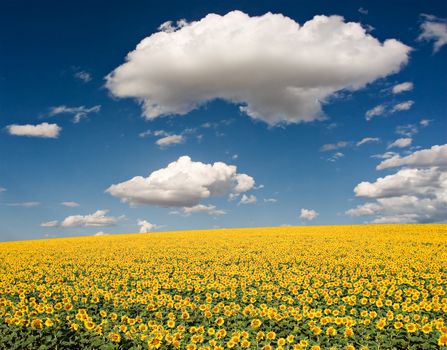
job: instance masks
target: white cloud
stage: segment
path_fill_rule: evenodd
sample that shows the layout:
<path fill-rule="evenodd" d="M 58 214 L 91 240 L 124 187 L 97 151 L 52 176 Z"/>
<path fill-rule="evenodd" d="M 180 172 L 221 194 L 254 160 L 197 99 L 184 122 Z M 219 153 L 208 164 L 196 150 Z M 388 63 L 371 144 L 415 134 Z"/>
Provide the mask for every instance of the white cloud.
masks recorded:
<path fill-rule="evenodd" d="M 339 141 L 339 142 L 331 144 L 323 144 L 325 145 L 321 146 L 320 151 L 330 151 L 338 149 L 347 147 L 350 143 L 351 142 L 343 141 Z"/>
<path fill-rule="evenodd" d="M 198 21 L 189 23 L 182 21 L 181 25 L 163 24 L 160 31 L 142 40 L 133 51 L 128 54 L 124 63 L 107 76 L 106 87 L 117 97 L 132 97 L 142 102 L 144 116 L 149 119 L 167 115 L 184 115 L 208 101 L 220 98 L 240 106 L 240 110 L 254 119 L 261 120 L 269 124 L 307 122 L 324 118 L 321 105 L 337 92 L 345 89 L 354 91 L 377 79 L 399 71 L 402 66 L 407 63 L 411 48 L 392 38 L 382 43 L 367 32 L 360 23 L 346 22 L 339 16 L 316 16 L 301 26 L 293 20 L 280 14 L 269 13 L 253 18 L 239 11 L 232 11 L 225 15 L 210 14 Z"/>
<path fill-rule="evenodd" d="M 137 223 L 140 228 L 139 231 L 141 233 L 146 233 L 155 230 L 157 227 L 157 225 L 151 223 L 146 220 L 142 220 L 138 219 Z"/>
<path fill-rule="evenodd" d="M 397 84 L 393 86 L 392 91 L 395 94 L 397 94 L 408 91 L 411 91 L 413 88 L 414 87 L 412 82 L 405 82 L 403 83 Z"/>
<path fill-rule="evenodd" d="M 33 125 L 30 124 L 22 125 L 13 124 L 6 127 L 9 133 L 10 134 L 16 136 L 38 137 L 45 138 L 57 138 L 62 128 L 55 124 L 50 124 L 44 121 L 44 123 Z"/>
<path fill-rule="evenodd" d="M 112 226 L 123 217 L 112 217 L 106 216 L 109 210 L 97 210 L 95 213 L 86 215 L 74 215 L 66 217 L 60 224 L 63 227 L 99 227 Z"/>
<path fill-rule="evenodd" d="M 254 179 L 250 176 L 237 173 L 237 167 L 232 165 L 228 165 L 222 162 L 217 162 L 213 164 L 207 164 L 192 161 L 190 157 L 183 156 L 171 163 L 166 167 L 153 172 L 147 177 L 137 176 L 127 181 L 110 186 L 106 191 L 110 194 L 132 205 L 141 204 L 147 204 L 165 207 L 192 207 L 198 204 L 202 200 L 211 197 L 220 196 L 230 193 L 240 193 L 245 192 L 254 187 L 255 183 Z"/>
<path fill-rule="evenodd" d="M 396 127 L 396 131 L 395 129 L 396 134 L 408 137 L 411 137 L 418 133 L 419 130 L 415 124 L 408 124 L 406 125 L 400 125 Z"/>
<path fill-rule="evenodd" d="M 266 203 L 276 203 L 277 201 L 277 199 L 273 198 L 265 198 L 264 201 Z"/>
<path fill-rule="evenodd" d="M 335 162 L 339 159 L 344 157 L 345 155 L 341 152 L 336 152 L 336 153 L 331 156 L 332 157 L 327 158 L 327 160 L 331 162 Z"/>
<path fill-rule="evenodd" d="M 368 13 L 368 9 L 366 9 L 362 7 L 361 6 L 358 10 L 358 12 L 364 15 L 367 15 Z"/>
<path fill-rule="evenodd" d="M 185 215 L 189 215 L 195 213 L 205 213 L 209 215 L 216 215 L 214 216 L 223 215 L 227 213 L 223 210 L 216 208 L 216 206 L 212 205 L 207 205 L 199 204 L 192 207 L 186 207 L 182 208 L 183 212 Z"/>
<path fill-rule="evenodd" d="M 102 236 L 109 235 L 109 234 L 102 231 L 100 231 L 96 233 L 95 232 L 94 236 Z"/>
<path fill-rule="evenodd" d="M 6 190 L 6 188 L 0 187 L 0 193 L 7 191 Z"/>
<path fill-rule="evenodd" d="M 79 80 L 80 80 L 85 83 L 86 83 L 92 80 L 91 74 L 88 72 L 84 70 L 82 70 L 74 73 L 74 77 Z"/>
<path fill-rule="evenodd" d="M 442 145 L 435 145 L 428 149 L 419 150 L 407 156 L 403 157 L 399 155 L 395 154 L 391 157 L 381 162 L 377 167 L 378 170 L 394 167 L 404 166 L 421 167 L 447 167 L 447 144 Z"/>
<path fill-rule="evenodd" d="M 319 214 L 319 213 L 312 209 L 301 208 L 300 213 L 300 219 L 302 220 L 306 220 L 311 221 L 315 219 Z"/>
<path fill-rule="evenodd" d="M 424 40 L 433 42 L 433 51 L 436 52 L 442 47 L 447 44 L 447 21 L 444 19 L 438 18 L 432 15 L 423 15 L 425 21 L 420 25 L 421 30 L 421 34 L 419 35 L 418 40 Z"/>
<path fill-rule="evenodd" d="M 9 203 L 8 206 L 17 207 L 19 207 L 30 208 L 39 206 L 41 204 L 40 202 L 30 201 L 25 201 L 27 202 Z"/>
<path fill-rule="evenodd" d="M 400 138 L 396 140 L 387 146 L 388 149 L 397 147 L 398 148 L 404 148 L 409 146 L 412 142 L 412 138 Z"/>
<path fill-rule="evenodd" d="M 389 151 L 382 154 L 376 154 L 371 156 L 371 158 L 386 159 L 390 158 L 394 156 L 398 155 L 398 153 L 390 151 Z"/>
<path fill-rule="evenodd" d="M 351 216 L 371 216 L 374 223 L 386 223 L 447 222 L 447 145 L 439 146 L 435 145 L 429 149 L 416 151 L 406 157 L 394 156 L 380 163 L 377 169 L 382 169 L 401 166 L 405 166 L 393 174 L 382 177 L 373 182 L 362 182 L 355 187 L 354 191 L 357 197 L 365 198 L 369 201 L 345 212 Z"/>
<path fill-rule="evenodd" d="M 356 146 L 360 146 L 367 143 L 371 143 L 380 142 L 380 139 L 376 137 L 366 137 L 356 143 Z"/>
<path fill-rule="evenodd" d="M 174 134 L 174 135 L 165 136 L 165 137 L 158 139 L 155 143 L 162 148 L 165 148 L 169 146 L 174 144 L 178 144 L 183 143 L 185 139 L 182 135 L 178 135 Z"/>
<path fill-rule="evenodd" d="M 42 227 L 54 227 L 58 226 L 59 222 L 57 220 L 53 220 L 53 221 L 44 222 L 39 225 Z"/>
<path fill-rule="evenodd" d="M 423 119 L 420 122 L 420 124 L 422 127 L 426 127 L 433 121 L 428 119 Z"/>
<path fill-rule="evenodd" d="M 442 171 L 434 167 L 433 168 L 423 169 L 411 168 L 413 169 L 400 169 L 397 173 L 380 178 L 377 179 L 374 183 L 366 182 L 362 182 L 355 187 L 354 191 L 357 197 L 372 198 L 378 198 L 393 197 L 407 195 L 427 195 L 434 191 L 434 189 L 440 187 L 443 180 Z"/>
<path fill-rule="evenodd" d="M 383 104 L 379 104 L 381 105 L 376 106 L 365 113 L 365 119 L 368 121 L 372 119 L 373 117 L 382 115 L 385 111 L 385 105 Z"/>
<path fill-rule="evenodd" d="M 62 106 L 55 106 L 50 108 L 49 116 L 55 116 L 61 114 L 66 114 L 73 115 L 73 120 L 72 118 L 73 123 L 79 123 L 81 119 L 85 118 L 91 113 L 97 113 L 101 110 L 101 105 L 98 105 L 88 108 L 84 106 L 74 107 L 68 107 L 64 105 L 60 105 Z"/>
<path fill-rule="evenodd" d="M 257 197 L 254 195 L 249 195 L 243 194 L 239 202 L 239 204 L 252 204 L 257 202 Z"/>
<path fill-rule="evenodd" d="M 408 110 L 413 106 L 414 102 L 415 101 L 409 100 L 401 103 L 399 103 L 397 104 L 392 107 L 390 112 L 393 113 L 400 111 Z"/>
<path fill-rule="evenodd" d="M 68 207 L 78 207 L 79 205 L 79 203 L 72 201 L 65 201 L 67 202 L 62 202 L 61 205 Z"/>

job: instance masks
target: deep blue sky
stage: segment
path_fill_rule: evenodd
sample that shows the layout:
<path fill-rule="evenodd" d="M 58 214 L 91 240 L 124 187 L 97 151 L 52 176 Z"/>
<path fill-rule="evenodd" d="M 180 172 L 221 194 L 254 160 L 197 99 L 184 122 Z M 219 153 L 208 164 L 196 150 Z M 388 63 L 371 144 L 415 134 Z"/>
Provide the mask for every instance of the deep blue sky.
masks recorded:
<path fill-rule="evenodd" d="M 370 156 L 385 153 L 389 143 L 399 138 L 394 129 L 400 125 L 415 124 L 418 128 L 411 145 L 426 148 L 447 143 L 446 80 L 447 45 L 434 54 L 432 41 L 417 41 L 423 13 L 446 19 L 447 7 L 443 1 L 194 1 L 151 2 L 147 1 L 3 1 L 0 5 L 0 187 L 7 190 L 0 193 L 0 240 L 8 240 L 90 234 L 100 231 L 113 233 L 138 231 L 137 219 L 143 219 L 169 230 L 221 227 L 269 226 L 286 224 L 297 225 L 304 223 L 299 217 L 301 208 L 313 209 L 320 214 L 311 224 L 363 223 L 369 218 L 347 216 L 345 211 L 365 201 L 354 197 L 353 188 L 362 181 L 374 182 L 378 177 L 393 173 L 396 169 L 379 172 L 375 169 L 380 160 Z M 169 20 L 198 21 L 209 13 L 225 14 L 232 10 L 240 10 L 251 16 L 262 15 L 267 12 L 280 13 L 302 24 L 316 15 L 341 15 L 347 20 L 373 26 L 372 35 L 379 40 L 394 38 L 413 48 L 408 64 L 397 73 L 375 81 L 364 88 L 328 102 L 323 108 L 328 120 L 274 127 L 252 120 L 240 112 L 237 106 L 220 100 L 214 101 L 181 117 L 176 116 L 148 121 L 142 117 L 140 105 L 132 99 L 116 99 L 104 86 L 104 77 L 124 62 L 125 56 L 144 38 L 157 31 L 160 24 Z M 132 207 L 104 192 L 110 185 L 163 168 L 183 155 L 189 155 L 193 160 L 208 163 L 219 161 L 236 165 L 239 172 L 251 175 L 261 187 L 248 192 L 258 198 L 255 204 L 238 205 L 224 197 L 211 198 L 203 202 L 225 210 L 228 214 L 217 217 L 201 213 L 186 216 L 170 214 L 173 209 L 147 205 Z M 42 222 L 61 220 L 68 216 L 90 214 L 100 209 L 109 209 L 108 216 L 127 216 L 110 227 L 39 227 Z M 149 130 L 163 130 L 178 134 L 187 128 L 196 128 L 206 122 L 219 124 L 216 128 L 202 128 L 181 144 L 161 149 L 154 143 L 155 137 L 138 137 L 139 133 Z M 56 123 L 63 128 L 58 138 L 23 137 L 10 135 L 6 127 L 12 124 L 38 124 L 43 122 Z M 61 105 L 72 107 L 101 105 L 101 110 L 74 124 L 68 115 L 47 116 L 51 107 Z M 415 101 L 411 109 L 365 121 L 365 111 L 383 103 L 391 105 L 409 100 Z M 412 81 L 414 90 L 395 95 L 388 91 L 393 85 Z M 323 153 L 320 146 L 340 141 L 352 142 L 349 147 Z M 366 137 L 378 137 L 381 141 L 356 147 L 355 143 Z M 73 75 L 87 71 L 92 79 L 85 83 Z M 80 206 L 67 208 L 59 203 L 74 200 Z M 327 160 L 339 150 L 345 156 L 335 161 Z M 419 125 L 423 118 L 432 121 L 425 128 Z M 414 149 L 391 149 L 404 155 Z M 27 202 L 40 202 L 33 207 L 22 206 Z M 272 197 L 278 202 L 263 202 Z M 368 14 L 359 13 L 361 6 Z"/>

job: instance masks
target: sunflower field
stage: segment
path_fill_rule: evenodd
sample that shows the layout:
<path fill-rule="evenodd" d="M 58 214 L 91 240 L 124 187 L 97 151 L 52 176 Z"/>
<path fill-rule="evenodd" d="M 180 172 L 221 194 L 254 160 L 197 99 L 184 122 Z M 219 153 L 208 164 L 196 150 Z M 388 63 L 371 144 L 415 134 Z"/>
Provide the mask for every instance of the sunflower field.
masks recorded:
<path fill-rule="evenodd" d="M 447 225 L 358 225 L 350 226 L 289 227 L 211 230 L 99 236 L 0 243 L 0 349 L 243 349 L 447 349 Z"/>

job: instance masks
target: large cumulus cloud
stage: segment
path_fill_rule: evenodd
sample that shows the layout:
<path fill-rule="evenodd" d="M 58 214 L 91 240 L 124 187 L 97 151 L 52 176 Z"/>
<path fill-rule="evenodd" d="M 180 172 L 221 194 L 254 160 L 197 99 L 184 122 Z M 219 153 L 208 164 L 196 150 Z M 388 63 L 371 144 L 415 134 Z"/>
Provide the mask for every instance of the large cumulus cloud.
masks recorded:
<path fill-rule="evenodd" d="M 403 167 L 394 173 L 380 178 L 373 182 L 363 181 L 354 188 L 355 196 L 369 200 L 369 201 L 345 212 L 351 216 L 368 216 L 373 217 L 372 222 L 378 223 L 429 222 L 447 222 L 447 151 L 447 145 L 436 145 L 428 149 L 416 151 L 404 157 L 396 155 L 379 164 L 378 170 L 395 167 Z"/>
<path fill-rule="evenodd" d="M 409 47 L 394 39 L 387 40 L 382 43 L 367 32 L 359 23 L 347 22 L 340 16 L 316 16 L 302 25 L 283 15 L 268 13 L 262 16 L 251 16 L 239 11 L 233 11 L 224 15 L 210 14 L 198 21 L 189 23 L 182 21 L 176 27 L 169 23 L 163 24 L 158 32 L 142 40 L 133 51 L 128 54 L 125 62 L 106 77 L 106 86 L 116 97 L 134 97 L 142 103 L 144 116 L 149 119 L 167 115 L 184 115 L 207 101 L 219 98 L 239 105 L 241 110 L 252 118 L 271 124 L 306 122 L 324 118 L 321 105 L 336 92 L 343 89 L 356 90 L 377 79 L 399 71 L 400 67 L 408 61 Z"/>
<path fill-rule="evenodd" d="M 211 197 L 220 196 L 230 193 L 240 193 L 245 192 L 253 188 L 255 184 L 254 180 L 250 175 L 237 173 L 237 167 L 221 162 L 216 162 L 212 164 L 207 164 L 200 162 L 193 162 L 189 156 L 182 156 L 164 168 L 154 171 L 147 177 L 137 176 L 127 181 L 112 185 L 105 191 L 110 194 L 132 205 L 141 204 L 147 204 L 165 207 L 194 207 L 198 205 L 201 200 Z"/>

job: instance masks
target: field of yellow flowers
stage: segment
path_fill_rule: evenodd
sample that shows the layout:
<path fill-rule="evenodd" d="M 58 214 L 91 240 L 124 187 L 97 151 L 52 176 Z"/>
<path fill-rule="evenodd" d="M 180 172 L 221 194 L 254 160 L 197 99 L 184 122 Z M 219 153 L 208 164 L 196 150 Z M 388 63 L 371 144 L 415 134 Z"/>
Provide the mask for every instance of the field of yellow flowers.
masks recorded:
<path fill-rule="evenodd" d="M 447 225 L 359 225 L 352 226 L 288 227 L 193 231 L 88 237 L 0 243 L 0 349 L 10 349 L 246 349 L 428 349 L 447 348 Z"/>

